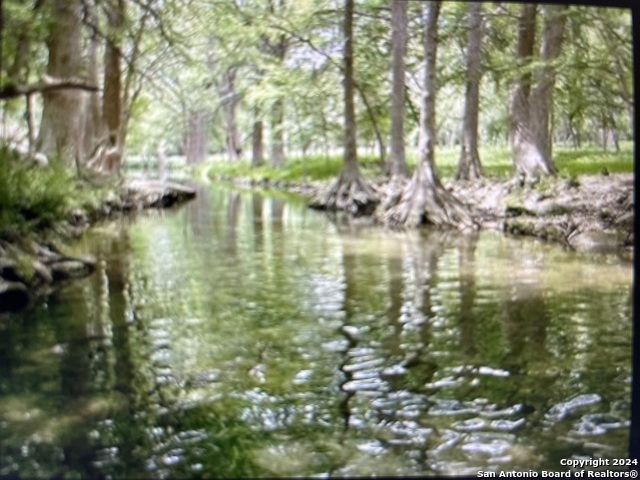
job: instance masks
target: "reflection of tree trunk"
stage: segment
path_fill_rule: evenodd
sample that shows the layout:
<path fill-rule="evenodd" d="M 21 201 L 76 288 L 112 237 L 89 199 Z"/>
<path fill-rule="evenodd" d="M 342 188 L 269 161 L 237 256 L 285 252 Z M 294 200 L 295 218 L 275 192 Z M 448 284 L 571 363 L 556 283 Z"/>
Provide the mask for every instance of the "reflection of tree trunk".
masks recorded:
<path fill-rule="evenodd" d="M 460 348 L 467 356 L 472 356 L 477 353 L 476 342 L 476 322 L 473 310 L 476 296 L 475 272 L 475 251 L 477 240 L 477 235 L 467 235 L 462 238 L 459 248 L 460 301 L 460 326 L 461 330 L 460 341 Z"/>
<path fill-rule="evenodd" d="M 0 335 L 0 379 L 8 379 L 12 377 L 14 367 L 18 365 L 19 353 L 24 349 L 18 348 L 18 340 L 14 335 L 16 329 L 12 328 L 7 328 L 2 331 L 2 335 Z"/>
<path fill-rule="evenodd" d="M 263 243 L 264 239 L 263 238 L 264 231 L 263 213 L 264 201 L 263 197 L 255 192 L 252 192 L 252 207 L 253 219 L 254 235 L 255 247 L 256 251 L 261 250 Z"/>
<path fill-rule="evenodd" d="M 86 311 L 73 312 L 82 321 L 70 322 L 65 333 L 65 337 L 67 348 L 65 354 L 61 359 L 60 368 L 61 387 L 62 393 L 72 399 L 88 394 L 91 390 L 90 383 L 91 379 L 90 352 L 90 340 L 87 335 L 86 326 L 85 322 L 88 316 Z"/>
<path fill-rule="evenodd" d="M 271 213 L 272 225 L 273 231 L 282 232 L 283 225 L 284 202 L 276 198 L 271 198 Z"/>
<path fill-rule="evenodd" d="M 432 291 L 437 282 L 436 277 L 437 262 L 444 244 L 440 235 L 435 235 L 435 239 L 425 248 L 421 248 L 414 252 L 413 256 L 415 261 L 414 268 L 415 274 L 415 288 L 416 296 L 414 301 L 417 308 L 423 315 L 423 324 L 429 324 L 433 314 Z M 428 337 L 422 340 L 428 340 Z"/>
<path fill-rule="evenodd" d="M 509 366 L 515 373 L 523 372 L 529 362 L 543 359 L 548 355 L 545 349 L 546 335 L 546 330 L 549 320 L 543 289 L 539 287 L 540 283 L 540 272 L 543 267 L 535 265 L 536 260 L 519 249 L 518 261 L 513 264 L 519 266 L 510 271 L 509 280 L 508 295 L 503 301 L 503 331 L 509 350 L 504 354 L 508 360 Z"/>
<path fill-rule="evenodd" d="M 235 256 L 237 252 L 237 230 L 241 201 L 241 197 L 239 193 L 231 193 L 229 196 L 229 200 L 227 208 L 227 219 L 226 226 L 227 232 L 225 245 L 228 253 Z"/>
<path fill-rule="evenodd" d="M 209 198 L 209 188 L 203 187 L 197 190 L 196 200 L 188 203 L 184 208 L 186 209 L 186 221 L 195 238 L 203 238 L 210 233 L 207 227 L 209 225 L 211 213 Z"/>
<path fill-rule="evenodd" d="M 546 329 L 549 319 L 546 306 L 542 292 L 532 290 L 531 285 L 525 285 L 511 286 L 511 296 L 505 303 L 504 318 L 503 316 L 505 336 L 509 346 L 508 356 L 513 359 L 520 359 L 526 361 L 522 356 L 544 358 L 544 354 L 546 335 Z"/>
<path fill-rule="evenodd" d="M 127 267 L 118 249 L 107 261 L 106 275 L 108 282 L 110 316 L 113 328 L 113 341 L 115 356 L 115 389 L 123 394 L 132 402 L 131 407 L 135 405 L 135 398 L 136 390 L 134 385 L 135 369 L 126 314 L 127 303 L 126 292 L 128 281 Z"/>
<path fill-rule="evenodd" d="M 136 412 L 147 411 L 153 389 L 144 383 L 144 379 L 139 370 L 140 366 L 136 362 L 136 357 L 139 353 L 132 338 L 134 331 L 129 323 L 127 312 L 132 303 L 132 290 L 129 283 L 129 267 L 126 255 L 122 254 L 129 250 L 129 239 L 127 234 L 122 230 L 118 239 L 112 243 L 106 255 L 106 277 L 108 282 L 109 310 L 112 328 L 115 381 L 113 387 L 126 401 L 127 408 L 114 418 L 116 424 L 125 427 L 119 445 L 119 453 L 122 464 L 126 465 L 134 471 L 141 467 L 141 448 L 145 449 L 146 435 L 144 428 L 145 424 L 137 417 Z"/>
<path fill-rule="evenodd" d="M 403 303 L 402 293 L 403 289 L 403 262 L 401 256 L 391 254 L 388 260 L 389 288 L 389 295 L 390 299 L 387 311 L 387 318 L 389 323 L 393 328 L 393 334 L 386 342 L 388 350 L 391 355 L 396 354 L 400 352 L 402 325 L 400 321 L 401 311 Z"/>
<path fill-rule="evenodd" d="M 347 354 L 349 350 L 356 347 L 358 342 L 347 327 L 350 326 L 355 315 L 356 283 L 356 279 L 354 279 L 354 273 L 356 266 L 356 256 L 350 253 L 343 252 L 343 266 L 345 286 L 343 302 L 344 320 L 343 327 L 338 330 L 348 340 L 348 347 L 341 361 L 339 368 L 342 373 L 344 378 L 341 382 L 341 386 L 352 380 L 353 380 L 353 372 L 345 368 L 350 359 Z M 355 396 L 355 391 L 343 391 L 338 406 L 340 414 L 342 417 L 345 432 L 349 428 L 349 424 L 352 413 L 350 403 L 351 399 Z"/>
<path fill-rule="evenodd" d="M 432 333 L 431 329 L 433 314 L 433 302 L 432 293 L 437 281 L 437 262 L 442 253 L 442 249 L 445 244 L 443 237 L 439 232 L 428 233 L 426 239 L 419 237 L 420 241 L 412 244 L 412 248 L 410 253 L 412 261 L 413 281 L 407 282 L 406 287 L 413 291 L 414 314 L 418 317 L 411 320 L 416 326 L 418 336 L 417 341 L 407 344 L 403 366 L 408 369 L 412 369 L 413 373 L 409 378 L 407 388 L 412 391 L 422 393 L 424 389 L 424 384 L 431 381 L 437 370 L 437 365 L 431 358 L 424 358 L 429 354 L 432 341 Z"/>

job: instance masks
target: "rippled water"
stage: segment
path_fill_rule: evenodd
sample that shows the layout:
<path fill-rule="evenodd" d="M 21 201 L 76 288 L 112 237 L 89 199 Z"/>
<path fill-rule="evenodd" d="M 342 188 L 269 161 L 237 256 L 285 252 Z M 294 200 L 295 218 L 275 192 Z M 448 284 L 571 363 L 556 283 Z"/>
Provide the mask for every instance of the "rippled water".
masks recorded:
<path fill-rule="evenodd" d="M 475 474 L 480 470 L 568 470 L 559 463 L 561 458 L 625 458 L 629 439 L 631 356 L 631 267 L 614 256 L 577 254 L 531 240 L 514 240 L 489 231 L 476 236 L 437 232 L 391 232 L 375 227 L 344 224 L 307 209 L 295 200 L 205 186 L 196 201 L 175 211 L 150 213 L 95 228 L 75 248 L 94 252 L 100 260 L 97 272 L 85 281 L 76 282 L 29 311 L 0 318 L 0 475 L 88 477 L 185 477 L 399 475 Z"/>

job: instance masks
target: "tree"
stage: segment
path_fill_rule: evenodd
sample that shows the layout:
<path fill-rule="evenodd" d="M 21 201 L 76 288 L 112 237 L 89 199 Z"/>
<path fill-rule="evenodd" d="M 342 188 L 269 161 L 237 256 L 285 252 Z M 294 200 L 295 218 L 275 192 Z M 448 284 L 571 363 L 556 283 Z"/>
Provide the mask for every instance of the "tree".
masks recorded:
<path fill-rule="evenodd" d="M 262 120 L 259 119 L 259 111 L 256 107 L 256 112 L 255 119 L 253 124 L 252 137 L 252 155 L 251 166 L 254 168 L 261 166 L 264 162 L 263 130 L 263 125 Z"/>
<path fill-rule="evenodd" d="M 437 31 L 441 2 L 437 1 L 424 2 L 424 66 L 423 89 L 421 99 L 420 124 L 418 149 L 419 163 L 413 176 L 399 195 L 392 194 L 385 204 L 380 218 L 388 225 L 413 227 L 424 224 L 451 226 L 463 228 L 475 225 L 466 206 L 444 188 L 435 172 L 434 161 L 434 153 L 436 141 L 436 120 L 435 116 L 436 82 L 435 74 L 438 44 Z"/>
<path fill-rule="evenodd" d="M 279 96 L 273 103 L 271 107 L 271 163 L 273 167 L 278 168 L 283 166 L 285 161 L 284 144 L 284 96 Z M 277 63 L 281 65 L 283 64 L 287 53 L 288 43 L 286 35 L 280 32 L 276 37 L 274 41 L 267 41 L 268 50 Z M 269 10 L 272 15 L 281 15 L 285 7 L 285 0 L 269 0 Z"/>
<path fill-rule="evenodd" d="M 235 87 L 237 68 L 232 66 L 223 73 L 220 88 L 220 94 L 224 112 L 226 127 L 226 139 L 227 155 L 230 160 L 238 160 L 242 152 L 242 147 L 240 143 L 237 121 L 237 115 L 238 97 Z"/>
<path fill-rule="evenodd" d="M 74 89 L 43 92 L 43 109 L 40 130 L 36 145 L 38 150 L 50 157 L 59 155 L 62 162 L 66 167 L 72 167 L 75 161 L 77 166 L 83 157 L 82 144 L 82 92 Z M 81 0 L 52 0 L 49 4 L 51 22 L 46 42 L 49 54 L 46 72 L 48 76 L 56 78 L 79 78 L 82 73 L 83 59 L 81 42 L 82 36 L 81 10 L 82 6 Z"/>
<path fill-rule="evenodd" d="M 511 112 L 512 117 L 511 136 L 515 173 L 528 180 L 533 180 L 540 174 L 545 175 L 554 174 L 556 170 L 551 157 L 551 139 L 549 129 L 549 121 L 552 104 L 555 75 L 555 67 L 551 64 L 559 55 L 563 37 L 567 6 L 546 6 L 540 57 L 541 63 L 531 74 L 535 39 L 535 29 L 537 9 L 537 4 L 524 4 L 521 8 L 518 24 L 517 59 L 523 66 L 522 72 L 517 80 L 512 99 Z"/>
<path fill-rule="evenodd" d="M 343 67 L 344 105 L 344 166 L 341 174 L 330 190 L 324 202 L 323 207 L 330 210 L 343 210 L 355 215 L 373 211 L 378 202 L 377 192 L 362 176 L 359 169 L 357 157 L 357 136 L 354 100 L 353 51 L 353 18 L 354 4 L 353 0 L 345 0 L 343 31 L 344 40 Z"/>
<path fill-rule="evenodd" d="M 193 109 L 188 112 L 187 125 L 185 143 L 185 154 L 187 163 L 191 165 L 202 162 L 206 158 L 207 152 L 207 137 L 208 113 L 203 109 Z"/>
<path fill-rule="evenodd" d="M 476 179 L 482 177 L 482 172 L 478 148 L 479 97 L 479 90 L 481 74 L 482 17 L 482 4 L 478 2 L 472 2 L 468 4 L 469 24 L 466 73 L 467 78 L 465 100 L 465 105 L 461 145 L 461 150 L 456 178 L 464 180 Z"/>
<path fill-rule="evenodd" d="M 101 96 L 99 92 L 94 92 L 89 94 L 85 103 L 83 143 L 85 152 L 91 152 L 99 141 L 101 135 L 102 119 Z M 88 37 L 86 50 L 87 54 L 87 82 L 93 85 L 99 85 L 100 71 L 100 64 L 98 60 L 100 47 L 100 38 L 97 30 L 93 30 Z M 97 19 L 96 8 L 93 2 L 87 2 L 85 5 L 85 19 L 93 25 L 97 25 Z"/>
<path fill-rule="evenodd" d="M 110 0 L 105 6 L 108 33 L 105 44 L 104 55 L 104 89 L 102 105 L 102 116 L 107 135 L 109 146 L 115 146 L 120 144 L 121 127 L 123 118 L 122 103 L 123 98 L 122 85 L 121 58 L 120 52 L 122 44 L 121 39 L 125 18 L 125 5 L 124 0 Z"/>
<path fill-rule="evenodd" d="M 123 103 L 122 63 L 121 54 L 123 44 L 122 40 L 126 9 L 125 0 L 112 0 L 104 3 L 104 7 L 107 23 L 107 34 L 105 39 L 104 58 L 102 109 L 101 127 L 105 130 L 106 142 L 103 148 L 98 149 L 97 166 L 106 167 L 108 171 L 120 171 L 120 167 L 124 145 L 124 137 L 125 133 Z"/>
<path fill-rule="evenodd" d="M 405 69 L 404 58 L 406 53 L 407 33 L 407 3 L 403 0 L 391 0 L 392 26 L 392 83 L 391 106 L 391 156 L 388 169 L 392 177 L 396 176 L 405 177 L 407 173 L 407 166 L 405 156 L 404 119 L 406 97 L 405 92 Z"/>
<path fill-rule="evenodd" d="M 563 68 L 558 68 L 554 100 L 556 111 L 556 140 L 571 140 L 576 148 L 586 141 L 604 146 L 612 136 L 614 141 L 621 133 L 624 139 L 633 139 L 633 90 L 632 37 L 631 20 L 627 10 L 621 9 L 574 6 L 568 11 L 561 55 L 557 61 Z"/>

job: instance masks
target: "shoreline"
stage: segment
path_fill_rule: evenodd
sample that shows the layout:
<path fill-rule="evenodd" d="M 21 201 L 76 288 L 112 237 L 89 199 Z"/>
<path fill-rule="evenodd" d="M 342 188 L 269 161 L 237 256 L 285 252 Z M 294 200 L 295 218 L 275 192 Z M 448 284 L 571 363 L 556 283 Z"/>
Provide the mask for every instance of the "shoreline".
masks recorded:
<path fill-rule="evenodd" d="M 624 258 L 632 262 L 634 237 L 634 173 L 618 173 L 606 175 L 583 175 L 570 179 L 555 177 L 543 179 L 535 185 L 518 185 L 512 179 L 498 180 L 485 178 L 475 181 L 443 181 L 444 187 L 465 203 L 472 206 L 472 211 L 480 229 L 503 231 L 507 235 L 536 237 L 577 251 L 590 252 L 618 253 Z M 334 181 L 295 182 L 212 175 L 209 181 L 229 183 L 237 187 L 252 188 L 259 187 L 297 194 L 305 198 L 308 205 L 321 198 L 327 193 Z M 376 178 L 370 181 L 378 190 L 384 192 L 387 183 L 386 179 Z M 379 223 L 373 214 L 372 219 L 374 223 Z"/>
<path fill-rule="evenodd" d="M 500 231 L 507 235 L 535 237 L 576 251 L 600 253 L 616 253 L 626 261 L 633 261 L 634 199 L 634 174 L 612 174 L 608 175 L 583 175 L 574 179 L 552 178 L 544 179 L 535 185 L 518 185 L 512 180 L 481 179 L 477 181 L 458 182 L 444 181 L 444 186 L 465 203 L 473 206 L 473 214 L 481 230 Z M 71 212 L 68 219 L 44 230 L 30 233 L 26 238 L 0 239 L 0 313 L 22 310 L 39 297 L 49 294 L 67 282 L 90 275 L 95 269 L 96 258 L 89 256 L 65 254 L 64 241 L 80 236 L 93 225 L 118 215 L 127 215 L 140 210 L 169 208 L 194 198 L 197 191 L 184 183 L 132 177 L 126 180 L 102 198 L 100 204 L 89 211 L 78 209 Z M 275 181 L 211 175 L 209 181 L 231 184 L 237 187 L 270 189 L 302 196 L 309 207 L 328 192 L 334 181 Z M 383 196 L 388 182 L 383 178 L 376 178 L 370 181 Z M 381 225 L 374 215 L 362 216 L 375 224 Z"/>
<path fill-rule="evenodd" d="M 94 208 L 87 210 L 78 208 L 71 211 L 67 219 L 43 230 L 30 232 L 26 237 L 6 238 L 0 239 L 0 313 L 20 311 L 33 303 L 35 299 L 48 295 L 69 281 L 86 277 L 95 271 L 96 259 L 89 255 L 69 255 L 65 253 L 64 242 L 78 237 L 95 224 L 121 214 L 128 215 L 140 210 L 168 208 L 185 202 L 195 197 L 195 190 L 182 183 L 152 179 L 128 179 L 121 185 L 115 186 Z"/>

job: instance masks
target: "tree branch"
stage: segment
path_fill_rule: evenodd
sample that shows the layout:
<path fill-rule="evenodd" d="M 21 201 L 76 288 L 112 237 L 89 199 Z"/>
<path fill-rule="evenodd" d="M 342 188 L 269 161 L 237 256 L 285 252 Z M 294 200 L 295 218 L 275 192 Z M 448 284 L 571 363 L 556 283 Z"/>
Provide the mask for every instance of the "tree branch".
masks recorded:
<path fill-rule="evenodd" d="M 8 85 L 0 89 L 0 100 L 4 100 L 21 96 L 28 96 L 37 93 L 43 93 L 57 90 L 72 89 L 87 91 L 100 91 L 99 87 L 87 84 L 83 80 L 75 79 L 60 79 L 44 75 L 41 80 L 35 83 L 24 85 Z"/>

